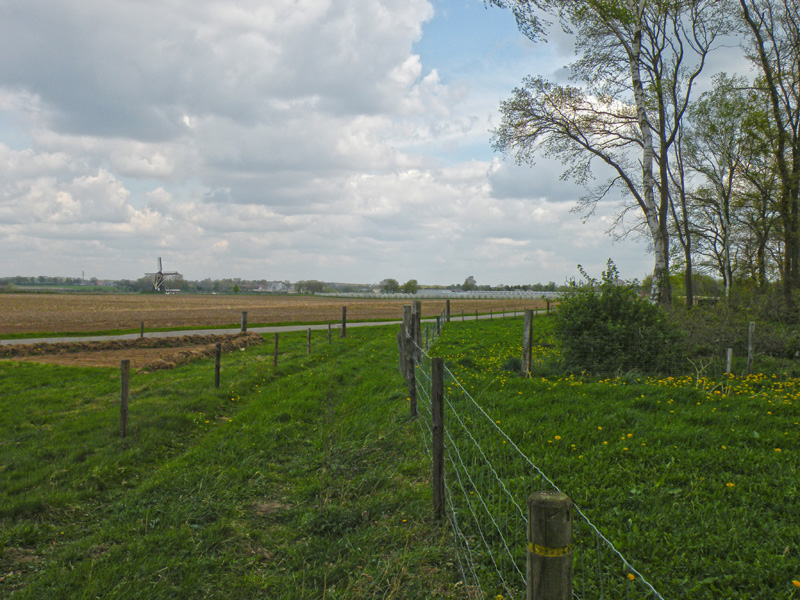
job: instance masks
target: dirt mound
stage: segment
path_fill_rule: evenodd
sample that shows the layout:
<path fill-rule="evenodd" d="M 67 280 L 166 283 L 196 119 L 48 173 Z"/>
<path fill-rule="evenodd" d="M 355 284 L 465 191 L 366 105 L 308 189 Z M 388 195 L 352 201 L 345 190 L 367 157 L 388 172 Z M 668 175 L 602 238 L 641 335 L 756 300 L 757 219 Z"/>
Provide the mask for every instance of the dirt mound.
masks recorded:
<path fill-rule="evenodd" d="M 160 338 L 150 337 L 127 340 L 117 340 L 86 342 L 50 343 L 31 345 L 0 345 L 0 358 L 5 358 L 77 366 L 118 366 L 121 360 L 130 360 L 132 368 L 144 371 L 153 371 L 161 369 L 169 369 L 202 358 L 214 356 L 216 343 L 220 343 L 223 352 L 229 352 L 264 343 L 264 339 L 261 335 L 253 333 L 231 335 L 193 335 Z"/>

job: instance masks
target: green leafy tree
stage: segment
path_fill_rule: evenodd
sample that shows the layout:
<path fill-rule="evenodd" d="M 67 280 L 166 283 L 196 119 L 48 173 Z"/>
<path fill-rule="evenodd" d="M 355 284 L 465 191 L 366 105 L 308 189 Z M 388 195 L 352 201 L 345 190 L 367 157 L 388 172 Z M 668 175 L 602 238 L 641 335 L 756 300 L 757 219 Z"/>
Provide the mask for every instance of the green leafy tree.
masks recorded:
<path fill-rule="evenodd" d="M 465 280 L 461 287 L 462 291 L 471 291 L 477 289 L 477 285 L 476 281 L 474 277 L 470 275 Z"/>
<path fill-rule="evenodd" d="M 412 279 L 404 283 L 401 287 L 401 292 L 409 294 L 416 294 L 419 288 L 419 285 L 416 279 Z"/>
<path fill-rule="evenodd" d="M 381 291 L 388 294 L 399 293 L 401 288 L 399 283 L 396 279 L 391 278 L 380 281 Z"/>
<path fill-rule="evenodd" d="M 683 334 L 671 320 L 664 309 L 640 296 L 637 286 L 621 282 L 615 265 L 610 259 L 599 283 L 590 277 L 579 267 L 582 274 L 588 281 L 585 285 L 573 285 L 571 291 L 562 299 L 555 317 L 555 332 L 561 346 L 562 358 L 567 369 L 597 373 L 616 373 L 633 371 L 654 372 L 669 372 L 680 366 Z"/>

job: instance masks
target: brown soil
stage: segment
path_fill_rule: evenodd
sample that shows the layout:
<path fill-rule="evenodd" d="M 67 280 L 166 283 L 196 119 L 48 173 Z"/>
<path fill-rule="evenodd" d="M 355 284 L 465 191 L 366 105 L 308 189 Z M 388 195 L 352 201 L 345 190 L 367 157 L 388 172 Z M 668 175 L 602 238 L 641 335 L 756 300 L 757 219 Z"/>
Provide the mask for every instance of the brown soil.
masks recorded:
<path fill-rule="evenodd" d="M 0 335 L 15 333 L 53 333 L 122 330 L 138 330 L 142 322 L 148 328 L 239 326 L 242 311 L 248 311 L 248 325 L 300 322 L 340 322 L 342 315 L 342 307 L 347 306 L 347 320 L 402 319 L 403 305 L 411 304 L 409 300 L 324 298 L 308 296 L 114 294 L 0 294 Z M 451 312 L 454 316 L 492 309 L 496 312 L 545 307 L 543 300 L 499 300 L 452 300 Z M 444 310 L 445 300 L 427 300 L 422 303 L 423 317 L 438 315 Z"/>
<path fill-rule="evenodd" d="M 409 300 L 330 298 L 306 296 L 111 294 L 0 294 L 0 335 L 19 333 L 54 333 L 138 330 L 143 322 L 146 329 L 191 327 L 199 329 L 213 327 L 239 327 L 243 310 L 248 312 L 248 326 L 284 323 L 341 322 L 343 306 L 349 321 L 387 320 L 402 319 L 404 305 L 410 304 Z M 246 336 L 186 336 L 179 338 L 144 338 L 126 341 L 0 346 L 0 358 L 82 366 L 119 366 L 121 360 L 129 358 L 133 369 L 150 370 L 170 367 L 213 354 L 215 341 L 224 340 L 226 351 L 264 341 L 260 335 Z M 544 307 L 543 300 L 454 300 L 450 301 L 452 318 L 491 310 L 497 313 Z M 424 300 L 422 316 L 429 317 L 442 314 L 446 300 Z"/>
<path fill-rule="evenodd" d="M 62 343 L 27 345 L 8 345 L 0 346 L 0 358 L 72 366 L 114 367 L 120 365 L 121 360 L 128 359 L 133 370 L 148 371 L 173 368 L 200 358 L 214 356 L 216 343 L 220 343 L 223 352 L 230 352 L 263 343 L 264 337 L 254 333 L 247 334 L 211 336 L 185 336 L 173 338 L 145 338 L 96 342 Z"/>

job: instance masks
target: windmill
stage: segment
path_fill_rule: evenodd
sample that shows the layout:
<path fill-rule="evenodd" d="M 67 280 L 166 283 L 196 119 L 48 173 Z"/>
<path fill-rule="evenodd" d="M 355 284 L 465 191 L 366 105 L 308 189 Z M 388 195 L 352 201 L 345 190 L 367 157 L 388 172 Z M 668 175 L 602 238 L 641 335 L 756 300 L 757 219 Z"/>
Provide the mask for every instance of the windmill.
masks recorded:
<path fill-rule="evenodd" d="M 158 257 L 158 271 L 154 273 L 147 273 L 144 275 L 153 277 L 153 285 L 155 291 L 164 291 L 164 283 L 165 277 L 176 276 L 180 274 L 177 272 L 170 272 L 164 273 L 162 267 L 162 261 L 161 257 Z"/>

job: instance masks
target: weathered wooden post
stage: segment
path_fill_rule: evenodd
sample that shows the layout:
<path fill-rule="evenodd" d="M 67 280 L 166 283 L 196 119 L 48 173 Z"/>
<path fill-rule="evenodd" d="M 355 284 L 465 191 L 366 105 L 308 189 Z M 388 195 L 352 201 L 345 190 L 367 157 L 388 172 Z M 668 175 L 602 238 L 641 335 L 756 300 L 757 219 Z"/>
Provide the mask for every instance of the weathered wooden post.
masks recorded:
<path fill-rule="evenodd" d="M 122 438 L 125 438 L 127 434 L 128 420 L 129 388 L 130 364 L 130 360 L 126 359 L 121 361 L 121 395 L 120 412 L 121 422 L 120 433 Z"/>
<path fill-rule="evenodd" d="M 748 350 L 747 365 L 746 374 L 749 375 L 752 373 L 752 369 L 754 353 L 754 337 L 755 323 L 750 321 L 748 329 Z"/>
<path fill-rule="evenodd" d="M 220 385 L 220 378 L 221 356 L 221 343 L 217 342 L 215 345 L 215 389 L 219 389 Z"/>
<path fill-rule="evenodd" d="M 428 351 L 429 349 L 429 342 L 430 336 L 429 325 L 426 324 L 425 335 L 425 350 Z"/>
<path fill-rule="evenodd" d="M 143 338 L 144 336 L 144 323 L 145 322 L 141 321 L 140 326 L 140 338 Z"/>
<path fill-rule="evenodd" d="M 332 327 L 330 322 L 328 322 L 328 342 L 329 344 L 332 343 Z"/>
<path fill-rule="evenodd" d="M 438 519 L 443 518 L 445 505 L 444 488 L 444 368 L 443 358 L 436 357 L 431 360 L 431 402 L 432 424 L 432 479 L 434 516 Z"/>
<path fill-rule="evenodd" d="M 401 353 L 401 371 L 407 383 L 408 387 L 411 417 L 416 417 L 418 413 L 416 377 L 415 369 L 413 328 L 414 324 L 414 319 L 412 313 L 412 306 L 407 305 L 403 307 L 404 309 L 403 321 L 399 338 Z"/>
<path fill-rule="evenodd" d="M 341 337 L 346 337 L 346 315 L 347 307 L 343 305 L 342 310 L 342 320 Z"/>
<path fill-rule="evenodd" d="M 478 311 L 479 310 L 475 309 L 475 319 L 477 322 L 478 318 Z"/>
<path fill-rule="evenodd" d="M 451 308 L 450 299 L 446 299 L 445 319 L 447 323 L 451 322 Z"/>
<path fill-rule="evenodd" d="M 490 320 L 493 320 L 493 309 L 490 309 Z"/>
<path fill-rule="evenodd" d="M 422 301 L 418 300 L 414 300 L 412 306 L 412 314 L 414 322 L 414 338 L 417 346 L 421 349 L 422 347 L 422 330 L 421 326 L 422 306 Z"/>
<path fill-rule="evenodd" d="M 311 355 L 311 344 L 312 332 L 311 328 L 307 328 L 307 355 Z"/>
<path fill-rule="evenodd" d="M 726 374 L 730 374 L 732 369 L 732 362 L 733 350 L 732 348 L 728 348 L 726 354 Z"/>
<path fill-rule="evenodd" d="M 530 309 L 525 309 L 524 314 L 523 337 L 523 350 L 521 375 L 525 377 L 530 377 L 532 358 L 532 337 L 533 311 Z"/>
<path fill-rule="evenodd" d="M 573 502 L 565 494 L 552 490 L 535 492 L 528 500 L 528 548 L 526 570 L 526 600 L 571 600 L 573 596 L 572 576 L 573 569 L 572 533 L 573 511 Z"/>
<path fill-rule="evenodd" d="M 273 366 L 276 367 L 278 366 L 278 360 L 279 338 L 279 334 L 275 332 L 274 339 L 274 349 Z"/>
<path fill-rule="evenodd" d="M 246 333 L 247 331 L 247 312 L 243 311 L 241 315 L 241 333 Z"/>

